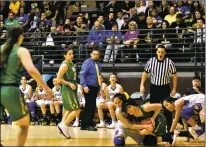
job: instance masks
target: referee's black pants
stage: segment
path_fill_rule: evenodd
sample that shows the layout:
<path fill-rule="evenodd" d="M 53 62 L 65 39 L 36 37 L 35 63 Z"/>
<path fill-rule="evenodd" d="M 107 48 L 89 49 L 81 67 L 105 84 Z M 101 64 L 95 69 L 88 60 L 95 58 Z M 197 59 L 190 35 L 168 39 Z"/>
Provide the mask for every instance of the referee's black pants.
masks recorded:
<path fill-rule="evenodd" d="M 89 89 L 89 92 L 88 93 L 84 93 L 85 99 L 85 107 L 83 113 L 81 124 L 81 128 L 86 128 L 92 126 L 93 126 L 93 119 L 95 114 L 96 104 L 96 100 L 99 88 L 97 87 L 95 87 L 87 85 Z"/>
<path fill-rule="evenodd" d="M 150 103 L 159 103 L 163 104 L 164 99 L 169 96 L 170 96 L 170 88 L 169 84 L 161 86 L 153 85 L 155 84 L 150 84 Z M 168 111 L 163 105 L 164 111 L 164 116 L 166 117 L 167 123 L 167 127 L 168 133 L 170 129 L 172 124 L 172 112 Z"/>

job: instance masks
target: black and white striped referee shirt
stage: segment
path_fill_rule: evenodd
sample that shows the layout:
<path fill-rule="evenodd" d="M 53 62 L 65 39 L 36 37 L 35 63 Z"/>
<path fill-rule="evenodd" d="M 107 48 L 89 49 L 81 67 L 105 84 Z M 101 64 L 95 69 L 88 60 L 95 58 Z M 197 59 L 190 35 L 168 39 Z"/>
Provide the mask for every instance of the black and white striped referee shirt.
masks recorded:
<path fill-rule="evenodd" d="M 170 80 L 170 74 L 174 74 L 176 73 L 176 69 L 173 61 L 168 58 L 163 59 L 165 60 L 160 61 L 156 58 L 158 57 L 154 57 L 149 59 L 145 66 L 144 71 L 148 73 L 151 73 L 151 79 L 150 79 L 152 84 L 159 86 L 160 86 L 164 85 L 169 84 Z"/>

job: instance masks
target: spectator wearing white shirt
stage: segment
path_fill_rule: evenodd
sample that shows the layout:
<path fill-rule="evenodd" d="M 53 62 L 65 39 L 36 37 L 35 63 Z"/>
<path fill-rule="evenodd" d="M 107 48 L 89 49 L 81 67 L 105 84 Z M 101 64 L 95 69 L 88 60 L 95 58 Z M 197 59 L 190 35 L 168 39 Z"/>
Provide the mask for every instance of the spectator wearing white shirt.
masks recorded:
<path fill-rule="evenodd" d="M 123 13 L 121 11 L 117 13 L 118 19 L 117 17 L 116 21 L 118 25 L 118 30 L 121 30 L 122 25 L 124 24 Z"/>

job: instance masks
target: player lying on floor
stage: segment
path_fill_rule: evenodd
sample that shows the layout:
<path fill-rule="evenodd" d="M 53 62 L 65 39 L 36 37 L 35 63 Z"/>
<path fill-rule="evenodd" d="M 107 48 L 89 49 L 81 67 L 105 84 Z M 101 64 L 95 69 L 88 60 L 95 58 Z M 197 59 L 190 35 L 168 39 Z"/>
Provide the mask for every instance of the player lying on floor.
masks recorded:
<path fill-rule="evenodd" d="M 193 136 L 195 140 L 199 140 L 198 139 L 201 135 L 205 133 L 205 126 L 204 111 L 204 107 L 205 95 L 203 94 L 193 94 L 191 95 L 185 96 L 177 100 L 171 97 L 167 97 L 164 101 L 163 104 L 169 111 L 175 111 L 175 115 L 174 120 L 171 127 L 170 132 L 173 132 L 175 129 L 177 125 L 178 121 L 180 117 L 180 115 L 182 119 L 190 125 L 193 127 L 189 129 L 189 131 Z M 197 114 L 200 116 L 201 123 L 201 126 L 198 125 L 192 116 L 192 115 Z M 184 126 L 187 130 L 187 124 L 184 123 Z"/>
<path fill-rule="evenodd" d="M 135 142 L 140 144 L 142 143 L 145 145 L 154 146 L 161 142 L 168 142 L 173 145 L 175 145 L 175 140 L 172 139 L 173 133 L 166 133 L 166 120 L 164 116 L 160 113 L 158 111 L 162 110 L 161 109 L 161 108 L 146 108 L 152 106 L 154 107 L 154 105 L 150 104 L 145 104 L 141 105 L 141 106 L 145 112 L 143 113 L 144 117 L 137 117 L 138 113 L 137 113 L 132 110 L 127 110 L 128 109 L 136 109 L 131 107 L 141 107 L 139 106 L 134 106 L 136 105 L 132 99 L 130 99 L 126 101 L 125 96 L 122 94 L 116 94 L 113 99 L 113 101 L 117 108 L 116 111 L 116 115 L 118 119 L 118 123 L 115 130 L 114 144 L 117 146 L 122 145 L 120 146 L 125 145 L 125 140 L 127 136 L 130 136 Z M 154 116 L 154 122 L 151 121 L 151 117 L 150 115 L 146 113 L 150 113 L 152 112 L 147 110 L 155 109 L 158 112 L 158 116 L 155 118 Z M 179 133 L 179 136 L 192 136 L 185 132 L 186 133 Z M 130 111 L 130 114 L 134 114 L 129 116 L 128 111 Z M 152 113 L 156 115 L 156 111 Z M 144 105 L 148 105 L 149 106 L 144 107 L 146 106 Z M 156 105 L 158 107 L 162 107 L 157 105 Z"/>

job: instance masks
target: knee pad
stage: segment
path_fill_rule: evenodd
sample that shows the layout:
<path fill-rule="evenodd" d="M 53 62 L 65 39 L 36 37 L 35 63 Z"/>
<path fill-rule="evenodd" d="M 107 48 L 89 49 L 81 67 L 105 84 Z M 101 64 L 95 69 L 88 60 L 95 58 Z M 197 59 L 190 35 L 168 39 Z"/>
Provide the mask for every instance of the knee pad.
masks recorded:
<path fill-rule="evenodd" d="M 115 136 L 113 141 L 115 146 L 124 146 L 125 144 L 125 139 L 121 136 Z"/>
<path fill-rule="evenodd" d="M 146 135 L 143 140 L 143 145 L 148 146 L 156 146 L 157 144 L 157 137 L 153 135 Z"/>

